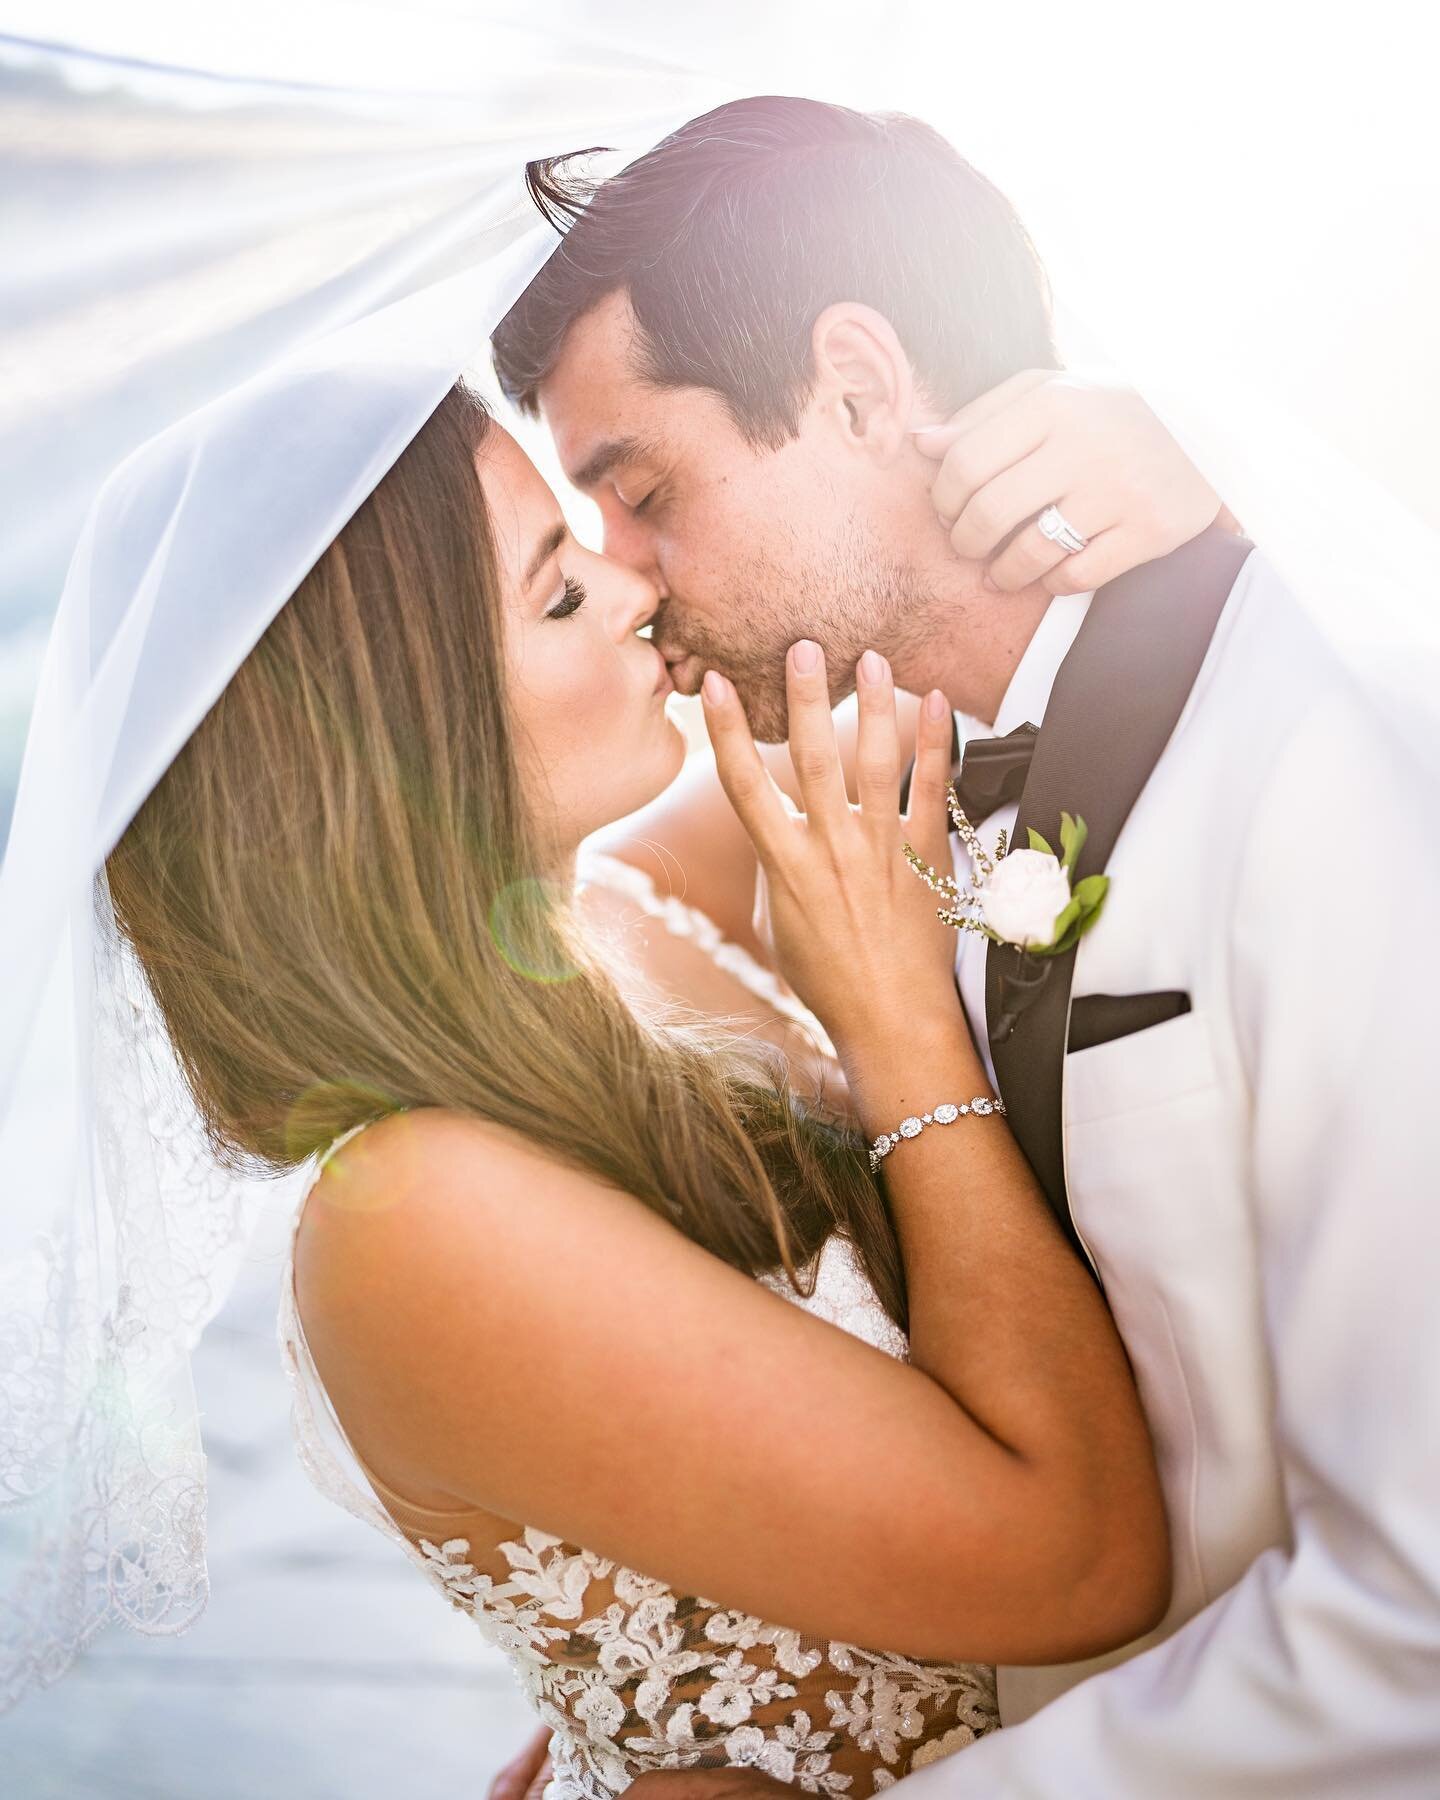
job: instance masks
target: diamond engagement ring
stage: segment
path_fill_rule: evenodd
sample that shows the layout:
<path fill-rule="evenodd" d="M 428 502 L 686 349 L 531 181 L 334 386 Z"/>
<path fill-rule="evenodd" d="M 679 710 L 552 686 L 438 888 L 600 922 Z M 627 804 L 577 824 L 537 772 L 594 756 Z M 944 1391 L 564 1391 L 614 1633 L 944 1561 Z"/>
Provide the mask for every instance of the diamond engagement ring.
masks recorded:
<path fill-rule="evenodd" d="M 1056 544 L 1070 554 L 1078 553 L 1087 547 L 1088 540 L 1071 525 L 1057 506 L 1052 505 L 1046 507 L 1038 517 L 1037 526 L 1043 537 Z"/>

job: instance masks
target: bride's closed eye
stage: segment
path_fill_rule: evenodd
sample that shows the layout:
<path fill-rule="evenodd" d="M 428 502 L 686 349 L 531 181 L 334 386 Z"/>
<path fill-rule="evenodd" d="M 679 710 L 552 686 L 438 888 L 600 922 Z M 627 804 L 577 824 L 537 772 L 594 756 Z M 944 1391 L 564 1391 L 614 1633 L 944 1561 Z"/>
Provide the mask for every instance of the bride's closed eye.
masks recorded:
<path fill-rule="evenodd" d="M 588 597 L 587 589 L 581 581 L 567 575 L 564 579 L 562 597 L 551 607 L 547 610 L 546 617 L 554 619 L 560 619 L 569 617 L 579 610 Z"/>

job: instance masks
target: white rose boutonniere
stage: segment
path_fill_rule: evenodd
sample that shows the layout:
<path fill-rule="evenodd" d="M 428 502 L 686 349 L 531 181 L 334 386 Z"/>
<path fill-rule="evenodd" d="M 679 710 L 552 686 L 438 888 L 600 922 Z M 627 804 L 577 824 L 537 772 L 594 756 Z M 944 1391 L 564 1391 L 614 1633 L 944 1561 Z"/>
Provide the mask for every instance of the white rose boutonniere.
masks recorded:
<path fill-rule="evenodd" d="M 978 893 L 979 913 L 984 925 L 998 941 L 1012 943 L 1025 950 L 1045 950 L 1055 941 L 1057 922 L 1072 902 L 1069 876 L 1055 855 L 1035 849 L 1019 849 L 1005 855 Z"/>
<path fill-rule="evenodd" d="M 1039 833 L 1029 830 L 1029 848 L 1008 850 L 1003 832 L 992 860 L 958 804 L 953 784 L 948 792 L 952 821 L 970 856 L 973 882 L 966 891 L 952 878 L 924 865 L 908 843 L 901 848 L 913 871 L 946 901 L 937 916 L 958 930 L 975 930 L 997 943 L 1012 946 L 1027 955 L 1053 957 L 1069 951 L 1098 920 L 1109 888 L 1109 877 L 1094 874 L 1074 882 L 1072 873 L 1088 832 L 1083 820 L 1062 812 L 1059 855 Z"/>

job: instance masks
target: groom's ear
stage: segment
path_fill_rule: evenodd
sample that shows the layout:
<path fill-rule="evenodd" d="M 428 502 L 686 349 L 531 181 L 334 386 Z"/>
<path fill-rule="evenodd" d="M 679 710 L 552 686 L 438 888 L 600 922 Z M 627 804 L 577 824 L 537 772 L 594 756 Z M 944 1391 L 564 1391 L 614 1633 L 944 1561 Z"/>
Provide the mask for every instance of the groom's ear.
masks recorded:
<path fill-rule="evenodd" d="M 860 303 L 840 302 L 827 307 L 813 322 L 811 342 L 815 374 L 812 402 L 853 447 L 881 462 L 889 462 L 904 452 L 916 394 L 912 366 L 891 324 L 881 313 Z"/>

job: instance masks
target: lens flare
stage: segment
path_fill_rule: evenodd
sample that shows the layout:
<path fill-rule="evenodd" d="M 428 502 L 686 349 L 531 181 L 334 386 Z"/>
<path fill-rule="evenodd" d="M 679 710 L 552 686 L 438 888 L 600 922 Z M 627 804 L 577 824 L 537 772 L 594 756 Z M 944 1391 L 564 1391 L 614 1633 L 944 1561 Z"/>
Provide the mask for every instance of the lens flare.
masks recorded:
<path fill-rule="evenodd" d="M 489 928 L 495 947 L 510 968 L 526 978 L 546 985 L 571 980 L 579 971 L 555 925 L 557 905 L 565 893 L 558 885 L 533 878 L 525 878 L 507 884 L 498 891 L 489 912 Z"/>
<path fill-rule="evenodd" d="M 318 1151 L 326 1158 L 327 1193 L 337 1202 L 343 1201 L 345 1170 L 342 1150 L 335 1148 L 335 1141 L 354 1126 L 403 1113 L 404 1103 L 370 1083 L 350 1080 L 319 1082 L 304 1090 L 295 1100 L 286 1116 L 285 1137 L 288 1154 L 297 1164 Z"/>

